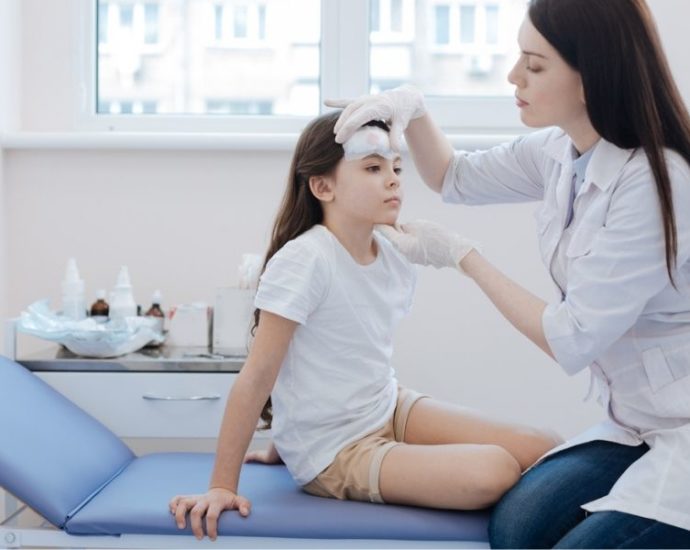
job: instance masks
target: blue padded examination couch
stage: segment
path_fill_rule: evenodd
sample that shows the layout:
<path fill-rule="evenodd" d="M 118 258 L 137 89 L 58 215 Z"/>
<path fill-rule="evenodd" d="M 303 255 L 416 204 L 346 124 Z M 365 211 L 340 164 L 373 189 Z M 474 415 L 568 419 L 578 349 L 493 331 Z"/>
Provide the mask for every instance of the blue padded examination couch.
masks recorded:
<path fill-rule="evenodd" d="M 191 535 L 191 530 L 179 531 L 168 509 L 168 502 L 172 495 L 205 492 L 213 463 L 213 455 L 202 453 L 158 453 L 138 457 L 109 430 L 22 366 L 0 356 L 0 486 L 25 503 L 57 527 L 72 535 L 121 535 L 126 534 Z M 219 523 L 219 536 L 273 537 L 307 539 L 374 539 L 487 542 L 488 514 L 481 512 L 458 512 L 325 499 L 307 495 L 298 488 L 284 466 L 249 464 L 242 469 L 239 492 L 252 501 L 252 514 L 244 519 L 236 513 L 223 513 Z"/>

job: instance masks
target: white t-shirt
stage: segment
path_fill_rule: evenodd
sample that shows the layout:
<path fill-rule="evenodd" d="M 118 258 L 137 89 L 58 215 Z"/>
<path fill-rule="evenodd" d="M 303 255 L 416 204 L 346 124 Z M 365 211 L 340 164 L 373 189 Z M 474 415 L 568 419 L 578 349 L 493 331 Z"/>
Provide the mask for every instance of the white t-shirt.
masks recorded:
<path fill-rule="evenodd" d="M 416 280 L 415 268 L 395 250 L 385 238 L 375 235 L 378 251 L 375 262 L 365 266 L 358 264 L 325 225 L 317 225 L 284 246 L 271 258 L 260 280 L 255 302 L 257 308 L 268 311 L 299 323 L 290 344 L 272 393 L 273 415 L 272 429 L 274 444 L 295 480 L 302 485 L 307 484 L 332 462 L 338 452 L 347 445 L 382 427 L 393 414 L 397 397 L 397 383 L 391 363 L 394 328 L 410 308 Z"/>

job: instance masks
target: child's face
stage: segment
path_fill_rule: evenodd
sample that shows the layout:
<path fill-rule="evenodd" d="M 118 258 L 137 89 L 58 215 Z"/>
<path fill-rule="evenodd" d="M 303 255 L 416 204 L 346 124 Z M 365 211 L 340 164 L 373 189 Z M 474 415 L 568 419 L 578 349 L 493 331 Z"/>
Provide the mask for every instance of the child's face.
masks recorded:
<path fill-rule="evenodd" d="M 360 159 L 350 160 L 341 160 L 335 171 L 333 191 L 334 199 L 331 206 L 339 216 L 367 224 L 394 224 L 397 220 L 402 203 L 403 195 L 400 178 L 401 166 L 400 156 L 396 155 L 390 159 L 377 154 L 372 154 Z"/>

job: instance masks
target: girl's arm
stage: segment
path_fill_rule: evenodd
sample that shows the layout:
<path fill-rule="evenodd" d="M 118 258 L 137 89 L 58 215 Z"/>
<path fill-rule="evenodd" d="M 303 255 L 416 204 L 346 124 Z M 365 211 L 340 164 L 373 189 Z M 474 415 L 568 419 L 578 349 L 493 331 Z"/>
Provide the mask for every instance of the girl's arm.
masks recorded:
<path fill-rule="evenodd" d="M 199 540 L 204 535 L 202 519 L 206 515 L 206 527 L 210 539 L 215 540 L 217 533 L 217 523 L 220 513 L 226 509 L 238 509 L 241 515 L 248 516 L 252 503 L 237 494 L 239 476 L 244 457 L 257 425 L 263 407 L 271 392 L 297 323 L 263 310 L 254 343 L 248 358 L 231 389 L 220 430 L 214 467 L 208 491 L 205 495 L 176 496 L 171 500 L 170 507 L 175 516 L 179 528 L 185 528 L 185 515 L 189 512 L 192 531 Z"/>

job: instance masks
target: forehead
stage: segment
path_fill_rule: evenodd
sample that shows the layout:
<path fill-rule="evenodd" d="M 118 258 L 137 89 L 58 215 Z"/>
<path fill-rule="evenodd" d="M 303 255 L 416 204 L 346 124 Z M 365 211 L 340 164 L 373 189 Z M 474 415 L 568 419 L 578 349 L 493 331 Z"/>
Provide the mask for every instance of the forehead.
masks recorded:
<path fill-rule="evenodd" d="M 518 44 L 520 48 L 524 53 L 533 54 L 547 58 L 554 54 L 555 50 L 542 34 L 533 25 L 529 17 L 525 17 L 520 27 L 518 34 Z"/>

